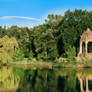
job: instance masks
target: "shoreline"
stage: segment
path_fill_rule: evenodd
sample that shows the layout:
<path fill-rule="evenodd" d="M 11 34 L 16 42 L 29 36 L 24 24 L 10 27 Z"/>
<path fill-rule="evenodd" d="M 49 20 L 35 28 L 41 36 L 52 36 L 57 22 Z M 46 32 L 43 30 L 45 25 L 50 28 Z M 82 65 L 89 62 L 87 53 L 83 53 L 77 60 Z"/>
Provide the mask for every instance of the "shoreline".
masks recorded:
<path fill-rule="evenodd" d="M 1 63 L 0 66 L 47 66 L 52 67 L 54 65 L 51 63 Z"/>
<path fill-rule="evenodd" d="M 90 65 L 83 65 L 85 64 L 77 65 L 64 65 L 57 63 L 50 63 L 41 62 L 37 63 L 0 63 L 0 66 L 37 66 L 44 67 L 48 66 L 46 67 L 57 68 L 92 68 L 92 67 L 91 63 Z"/>

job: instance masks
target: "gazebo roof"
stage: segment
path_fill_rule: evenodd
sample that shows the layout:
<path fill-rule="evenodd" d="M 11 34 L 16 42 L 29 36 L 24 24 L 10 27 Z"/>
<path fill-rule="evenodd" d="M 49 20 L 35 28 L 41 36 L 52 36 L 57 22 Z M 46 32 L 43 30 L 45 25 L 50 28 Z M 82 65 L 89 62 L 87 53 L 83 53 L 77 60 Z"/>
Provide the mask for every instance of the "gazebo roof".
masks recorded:
<path fill-rule="evenodd" d="M 88 28 L 81 36 L 81 40 L 86 40 L 84 39 L 88 40 L 91 39 L 92 41 L 92 31 Z"/>
<path fill-rule="evenodd" d="M 92 32 L 88 27 L 87 30 L 82 34 L 85 35 L 91 35 L 92 37 Z"/>

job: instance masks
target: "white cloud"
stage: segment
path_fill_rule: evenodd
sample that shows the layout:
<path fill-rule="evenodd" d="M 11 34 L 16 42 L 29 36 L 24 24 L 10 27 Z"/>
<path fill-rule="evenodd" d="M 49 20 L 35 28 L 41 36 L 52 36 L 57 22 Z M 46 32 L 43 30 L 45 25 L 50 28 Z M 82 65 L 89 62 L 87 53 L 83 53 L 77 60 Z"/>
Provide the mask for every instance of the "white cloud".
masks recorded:
<path fill-rule="evenodd" d="M 30 17 L 18 16 L 3 16 L 1 17 L 0 18 L 0 19 L 4 20 L 11 19 L 23 19 L 28 20 L 32 20 L 40 22 L 42 20 L 35 18 Z"/>

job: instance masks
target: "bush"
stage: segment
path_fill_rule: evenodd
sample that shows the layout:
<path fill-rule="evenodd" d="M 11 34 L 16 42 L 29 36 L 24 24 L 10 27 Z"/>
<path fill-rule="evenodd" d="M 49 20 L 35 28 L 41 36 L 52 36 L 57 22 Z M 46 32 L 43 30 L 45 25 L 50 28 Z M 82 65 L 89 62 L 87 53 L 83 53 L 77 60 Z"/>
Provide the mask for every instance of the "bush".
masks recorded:
<path fill-rule="evenodd" d="M 71 59 L 75 58 L 76 54 L 75 47 L 73 47 L 69 46 L 68 50 L 65 52 L 66 56 L 66 58 L 70 58 Z"/>
<path fill-rule="evenodd" d="M 14 54 L 13 59 L 14 62 L 23 61 L 24 57 L 24 54 L 22 49 L 20 49 Z"/>

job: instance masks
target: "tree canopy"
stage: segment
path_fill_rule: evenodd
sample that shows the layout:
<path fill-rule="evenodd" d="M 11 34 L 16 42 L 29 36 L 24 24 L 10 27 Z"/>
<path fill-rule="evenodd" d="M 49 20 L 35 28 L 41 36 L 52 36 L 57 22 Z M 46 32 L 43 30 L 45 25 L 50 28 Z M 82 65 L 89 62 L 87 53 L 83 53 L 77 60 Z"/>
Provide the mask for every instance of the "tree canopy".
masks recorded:
<path fill-rule="evenodd" d="M 18 46 L 18 48 L 20 51 L 19 50 L 18 55 L 22 56 L 19 53 L 22 53 L 24 58 L 33 59 L 31 58 L 36 58 L 38 61 L 39 59 L 46 60 L 54 60 L 61 57 L 69 58 L 76 57 L 79 51 L 79 43 L 80 37 L 84 31 L 88 28 L 92 29 L 92 11 L 82 10 L 75 9 L 74 11 L 67 10 L 63 16 L 59 15 L 50 14 L 45 21 L 45 23 L 38 26 L 33 27 L 33 28 L 21 27 L 21 28 L 16 26 L 12 26 L 12 27 L 6 29 L 6 27 L 0 27 L 0 36 L 1 38 L 5 36 L 6 35 L 11 38 L 12 37 L 13 37 L 17 40 L 19 48 Z"/>

